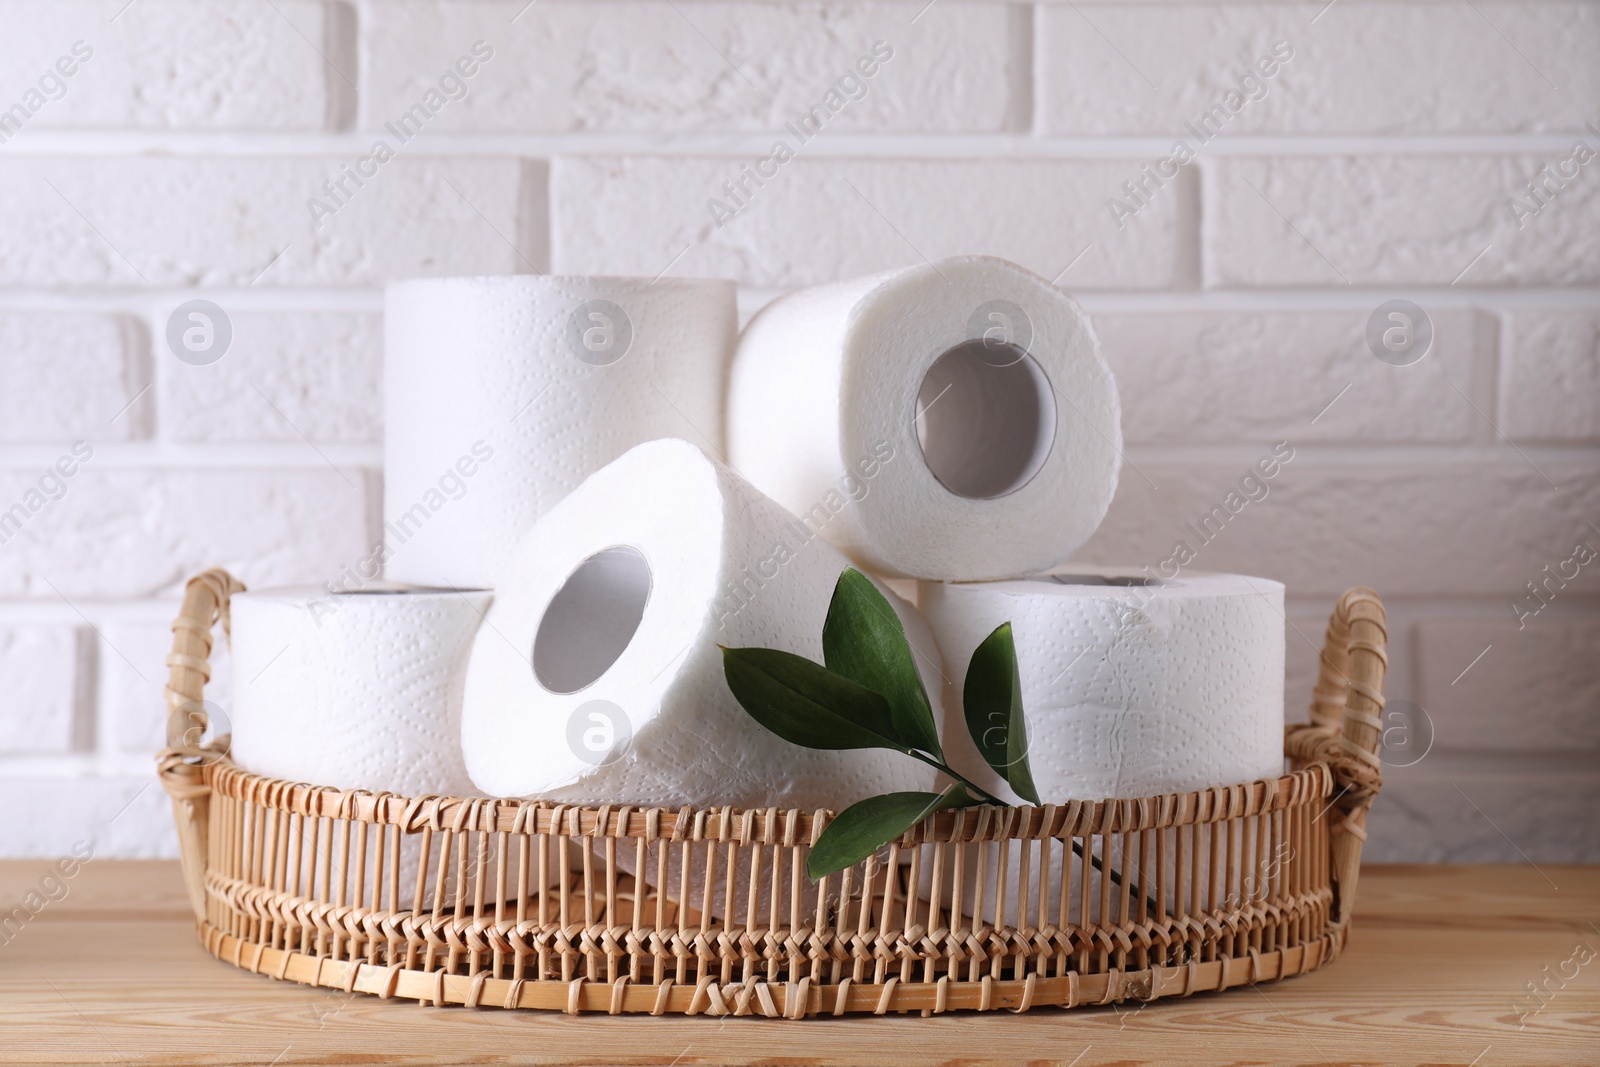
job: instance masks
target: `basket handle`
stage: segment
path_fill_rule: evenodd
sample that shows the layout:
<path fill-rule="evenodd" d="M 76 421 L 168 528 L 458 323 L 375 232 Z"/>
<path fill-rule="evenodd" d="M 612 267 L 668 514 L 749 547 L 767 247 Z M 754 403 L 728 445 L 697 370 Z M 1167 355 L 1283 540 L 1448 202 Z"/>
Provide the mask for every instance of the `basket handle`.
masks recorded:
<path fill-rule="evenodd" d="M 206 918 L 205 874 L 207 859 L 210 787 L 203 779 L 204 765 L 226 755 L 230 738 L 221 735 L 205 746 L 200 741 L 210 719 L 203 702 L 204 685 L 209 679 L 214 626 L 220 619 L 225 634 L 230 631 L 229 598 L 246 587 L 222 569 L 211 569 L 189 580 L 179 612 L 172 625 L 173 647 L 167 659 L 169 674 L 165 690 L 167 710 L 167 747 L 157 756 L 159 778 L 171 797 L 187 891 L 198 921 Z"/>
<path fill-rule="evenodd" d="M 1289 754 L 1328 764 L 1338 788 L 1328 810 L 1340 813 L 1330 832 L 1333 879 L 1338 888 L 1334 925 L 1347 925 L 1352 914 L 1368 811 L 1383 785 L 1379 749 L 1382 733 L 1383 689 L 1387 666 L 1386 613 L 1378 593 L 1368 588 L 1355 586 L 1341 596 L 1329 620 L 1310 712 L 1311 722 L 1290 736 Z"/>

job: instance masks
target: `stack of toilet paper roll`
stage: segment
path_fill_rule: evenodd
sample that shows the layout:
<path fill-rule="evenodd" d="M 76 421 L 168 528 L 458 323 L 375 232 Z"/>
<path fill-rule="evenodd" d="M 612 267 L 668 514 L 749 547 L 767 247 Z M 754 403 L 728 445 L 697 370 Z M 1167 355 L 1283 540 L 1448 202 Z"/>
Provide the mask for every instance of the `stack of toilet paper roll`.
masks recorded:
<path fill-rule="evenodd" d="M 531 797 L 574 803 L 841 809 L 870 795 L 937 787 L 934 770 L 894 752 L 802 750 L 765 731 L 737 705 L 723 678 L 719 645 L 774 647 L 820 661 L 822 627 L 835 583 L 847 565 L 915 591 L 920 610 L 884 589 L 909 638 L 931 698 L 944 706 L 943 745 L 956 770 L 1004 795 L 967 737 L 959 696 L 970 653 L 1002 621 L 1015 628 L 1034 779 L 1045 802 L 1165 793 L 1276 775 L 1281 765 L 1282 586 L 1262 579 L 1190 574 L 1147 582 L 1142 572 L 1062 567 L 1100 525 L 1117 487 L 1121 449 L 1119 396 L 1086 315 L 1067 295 L 1015 264 L 968 256 L 794 293 L 772 302 L 737 336 L 732 282 L 523 277 L 422 280 L 391 285 L 386 304 L 384 570 L 397 587 L 245 593 L 234 602 L 235 758 L 251 770 L 348 788 Z"/>
<path fill-rule="evenodd" d="M 465 795 L 481 792 L 467 773 L 461 741 L 462 692 L 473 639 L 518 542 L 541 516 L 590 476 L 637 444 L 661 438 L 690 438 L 721 451 L 726 374 L 738 328 L 733 282 L 715 280 L 513 276 L 415 280 L 389 286 L 385 311 L 385 443 L 383 544 L 322 587 L 244 593 L 235 600 L 233 650 L 240 663 L 232 712 L 235 761 L 259 773 L 343 788 Z"/>

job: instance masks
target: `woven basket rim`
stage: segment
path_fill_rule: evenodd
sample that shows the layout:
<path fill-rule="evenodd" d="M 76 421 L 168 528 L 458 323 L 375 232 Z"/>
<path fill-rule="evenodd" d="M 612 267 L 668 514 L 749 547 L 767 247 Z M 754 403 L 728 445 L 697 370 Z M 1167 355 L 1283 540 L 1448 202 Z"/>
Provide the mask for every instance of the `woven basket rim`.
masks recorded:
<path fill-rule="evenodd" d="M 277 778 L 245 770 L 224 757 L 199 757 L 202 782 L 227 795 L 298 815 L 347 819 L 378 825 L 398 825 L 408 834 L 422 829 L 514 833 L 564 833 L 570 836 L 658 839 L 792 845 L 811 844 L 837 812 L 831 809 L 740 808 L 735 806 L 661 806 L 631 803 L 587 805 L 532 798 L 461 797 L 444 795 L 405 796 L 394 792 L 339 788 Z M 1209 823 L 1284 810 L 1312 798 L 1327 799 L 1335 792 L 1335 777 L 1327 762 L 1318 761 L 1278 777 L 1153 797 L 1077 800 L 1041 805 L 976 805 L 939 813 L 908 831 L 899 843 L 1056 839 Z M 195 755 L 171 748 L 161 753 L 164 759 L 194 762 Z M 1295 724 L 1291 731 L 1315 732 L 1312 724 Z M 1285 753 L 1294 758 L 1297 746 L 1289 742 Z"/>

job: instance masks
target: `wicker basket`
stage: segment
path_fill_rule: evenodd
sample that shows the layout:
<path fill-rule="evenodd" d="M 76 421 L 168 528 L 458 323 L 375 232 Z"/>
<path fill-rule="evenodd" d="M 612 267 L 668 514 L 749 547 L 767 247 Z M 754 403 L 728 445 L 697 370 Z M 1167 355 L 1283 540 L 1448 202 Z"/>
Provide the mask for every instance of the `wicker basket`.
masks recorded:
<path fill-rule="evenodd" d="M 233 767 L 220 744 L 197 746 L 213 629 L 241 584 L 216 569 L 191 580 L 175 625 L 168 686 L 170 745 L 160 756 L 160 777 L 173 799 L 185 876 L 202 943 L 215 957 L 256 973 L 313 985 L 431 1003 L 588 1011 L 791 1016 L 1091 1005 L 1174 996 L 1303 974 L 1337 957 L 1349 933 L 1367 812 L 1377 793 L 1386 635 L 1384 608 L 1375 592 L 1357 587 L 1341 597 L 1330 621 L 1309 723 L 1288 728 L 1285 748 L 1292 770 L 1282 777 L 1186 794 L 1021 808 L 970 808 L 937 814 L 881 853 L 812 887 L 802 871 L 829 812 L 564 806 L 535 801 L 372 794 L 269 779 Z"/>

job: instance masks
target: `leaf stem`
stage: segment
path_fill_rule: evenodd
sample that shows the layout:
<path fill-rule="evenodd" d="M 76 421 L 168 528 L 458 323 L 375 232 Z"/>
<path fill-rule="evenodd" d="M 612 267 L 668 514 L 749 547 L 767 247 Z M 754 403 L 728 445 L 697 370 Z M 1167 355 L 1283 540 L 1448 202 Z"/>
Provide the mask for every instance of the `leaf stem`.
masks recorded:
<path fill-rule="evenodd" d="M 964 785 L 975 794 L 981 802 L 1005 806 L 1006 802 L 984 790 L 940 760 L 934 759 L 916 750 L 909 750 L 907 754 L 939 770 Z"/>
<path fill-rule="evenodd" d="M 964 785 L 975 794 L 980 802 L 1009 807 L 1008 803 L 987 792 L 940 760 L 934 759 L 916 750 L 908 750 L 907 754 L 939 770 Z M 1108 870 L 1099 857 L 1090 852 L 1086 856 L 1082 845 L 1075 839 L 1070 842 L 1072 852 L 1081 859 L 1087 859 L 1094 869 L 1109 877 L 1118 887 L 1123 886 L 1124 880 L 1121 872 L 1114 868 Z M 1157 910 L 1157 903 L 1142 891 L 1136 882 L 1129 882 L 1128 887 L 1133 897 L 1144 896 L 1151 911 Z"/>
<path fill-rule="evenodd" d="M 1106 875 L 1119 887 L 1123 886 L 1124 882 L 1121 872 L 1114 868 L 1107 870 L 1103 865 L 1101 860 L 1090 851 L 1087 858 L 1094 868 Z M 1128 882 L 1128 888 L 1133 897 L 1143 897 L 1151 912 L 1159 913 L 1158 903 L 1151 897 L 1144 893 L 1136 882 Z M 1086 857 L 1083 848 L 1075 839 L 1071 841 L 1072 851 L 1081 859 Z"/>

